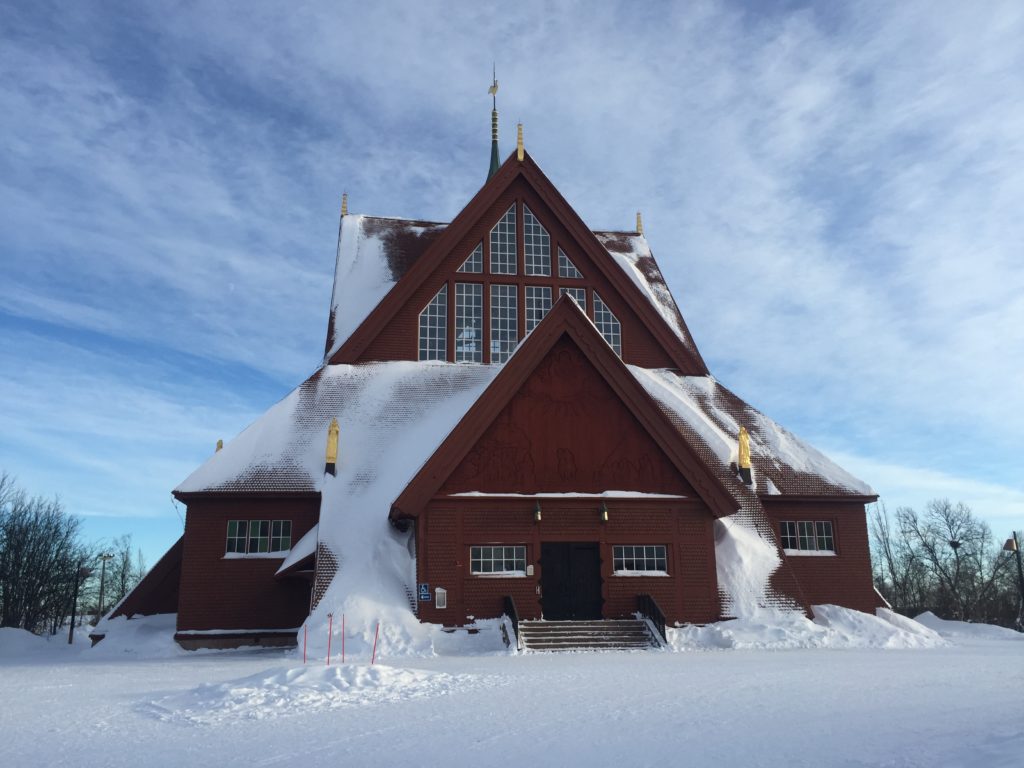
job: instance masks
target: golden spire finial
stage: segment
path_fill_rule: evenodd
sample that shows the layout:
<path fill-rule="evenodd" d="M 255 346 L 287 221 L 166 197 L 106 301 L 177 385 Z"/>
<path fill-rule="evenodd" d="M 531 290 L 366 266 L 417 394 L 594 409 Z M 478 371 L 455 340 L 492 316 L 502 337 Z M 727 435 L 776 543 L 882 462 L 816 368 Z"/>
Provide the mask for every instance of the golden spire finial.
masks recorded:
<path fill-rule="evenodd" d="M 520 121 L 517 126 L 517 160 L 521 162 L 524 158 L 523 126 L 523 125 Z"/>
<path fill-rule="evenodd" d="M 340 427 L 337 418 L 332 418 L 328 430 L 328 435 L 326 451 L 326 463 L 329 465 L 335 465 L 337 462 Z"/>
<path fill-rule="evenodd" d="M 218 452 L 222 450 L 223 446 L 223 439 L 218 439 L 216 445 L 216 452 Z"/>
<path fill-rule="evenodd" d="M 344 216 L 348 215 L 348 199 L 347 192 L 344 192 L 342 196 L 341 211 L 341 215 Z"/>
<path fill-rule="evenodd" d="M 738 465 L 741 470 L 745 469 L 749 470 L 751 466 L 750 441 L 749 434 L 745 427 L 741 426 L 739 432 Z"/>
<path fill-rule="evenodd" d="M 638 210 L 636 213 L 636 230 L 640 235 L 644 235 L 642 216 L 641 212 Z"/>

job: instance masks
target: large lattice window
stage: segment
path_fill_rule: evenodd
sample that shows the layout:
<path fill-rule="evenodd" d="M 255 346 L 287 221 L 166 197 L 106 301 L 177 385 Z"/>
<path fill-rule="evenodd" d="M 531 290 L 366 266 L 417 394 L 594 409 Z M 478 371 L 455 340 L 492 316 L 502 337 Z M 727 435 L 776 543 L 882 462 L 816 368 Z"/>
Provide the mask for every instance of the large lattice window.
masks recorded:
<path fill-rule="evenodd" d="M 516 205 L 513 204 L 490 232 L 490 272 L 494 274 L 517 274 L 516 233 Z"/>
<path fill-rule="evenodd" d="M 779 525 L 783 549 L 789 554 L 835 554 L 835 548 L 832 521 L 781 521 Z"/>
<path fill-rule="evenodd" d="M 228 522 L 227 530 L 226 553 L 245 553 L 247 550 L 247 540 L 248 520 L 232 520 Z"/>
<path fill-rule="evenodd" d="M 586 293 L 586 288 L 570 288 L 562 287 L 560 290 L 560 295 L 568 295 L 573 298 L 585 313 L 587 308 Z"/>
<path fill-rule="evenodd" d="M 617 355 L 621 356 L 621 325 L 619 321 L 604 302 L 596 291 L 593 295 L 594 307 L 594 323 L 598 330 L 613 349 Z"/>
<path fill-rule="evenodd" d="M 507 360 L 518 341 L 518 316 L 517 285 L 491 284 L 491 307 L 490 311 L 491 329 L 490 337 L 491 343 L 490 351 L 492 363 L 502 363 Z"/>
<path fill-rule="evenodd" d="M 455 362 L 482 362 L 483 342 L 483 285 L 474 283 L 456 283 L 455 324 Z"/>
<path fill-rule="evenodd" d="M 419 315 L 419 360 L 447 360 L 447 321 L 448 299 L 448 287 L 446 283 Z"/>
<path fill-rule="evenodd" d="M 496 576 L 526 576 L 526 547 L 521 545 L 512 546 L 471 546 L 470 551 L 471 573 L 475 575 Z"/>
<path fill-rule="evenodd" d="M 614 545 L 613 550 L 613 571 L 618 575 L 662 575 L 667 573 L 667 560 L 666 545 Z"/>
<path fill-rule="evenodd" d="M 525 332 L 528 333 L 533 330 L 550 310 L 552 305 L 552 295 L 550 287 L 540 286 L 525 286 Z"/>
<path fill-rule="evenodd" d="M 266 553 L 270 551 L 270 536 L 271 520 L 249 520 L 249 533 L 248 550 L 249 554 Z"/>
<path fill-rule="evenodd" d="M 476 247 L 470 255 L 456 272 L 463 273 L 482 273 L 483 269 L 483 244 L 481 241 Z"/>
<path fill-rule="evenodd" d="M 524 231 L 524 270 L 526 275 L 551 276 L 551 244 L 549 234 L 532 213 L 525 203 L 523 207 Z"/>
<path fill-rule="evenodd" d="M 572 261 L 568 257 L 560 247 L 558 250 L 558 262 L 559 278 L 566 278 L 577 279 L 583 277 Z"/>
<path fill-rule="evenodd" d="M 292 522 L 288 520 L 229 520 L 227 526 L 226 555 L 246 556 L 251 555 L 257 556 L 264 555 L 271 556 L 289 551 L 291 547 L 291 536 Z"/>
<path fill-rule="evenodd" d="M 291 544 L 291 520 L 273 520 L 271 526 L 270 552 L 284 552 L 290 550 Z"/>

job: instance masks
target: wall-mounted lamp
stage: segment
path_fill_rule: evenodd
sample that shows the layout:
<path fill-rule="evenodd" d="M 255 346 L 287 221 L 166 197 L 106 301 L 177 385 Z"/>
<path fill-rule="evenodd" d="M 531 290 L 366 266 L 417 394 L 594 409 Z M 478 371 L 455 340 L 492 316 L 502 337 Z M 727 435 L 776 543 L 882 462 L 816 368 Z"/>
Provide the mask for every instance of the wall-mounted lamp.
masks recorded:
<path fill-rule="evenodd" d="M 609 516 L 608 509 L 606 503 L 602 502 L 600 512 L 600 516 L 601 522 L 605 523 L 609 521 Z"/>
<path fill-rule="evenodd" d="M 539 501 L 535 503 L 534 516 L 535 522 L 541 522 L 542 518 L 542 510 Z"/>

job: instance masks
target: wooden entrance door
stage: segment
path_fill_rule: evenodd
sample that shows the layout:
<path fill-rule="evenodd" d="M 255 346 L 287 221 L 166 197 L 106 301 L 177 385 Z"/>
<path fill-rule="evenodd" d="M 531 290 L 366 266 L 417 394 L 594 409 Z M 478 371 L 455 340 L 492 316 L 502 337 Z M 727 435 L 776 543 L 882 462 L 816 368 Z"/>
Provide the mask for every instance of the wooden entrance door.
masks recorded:
<path fill-rule="evenodd" d="M 549 620 L 585 620 L 602 618 L 602 606 L 599 545 L 595 542 L 591 543 L 541 542 L 541 567 L 542 617 Z"/>

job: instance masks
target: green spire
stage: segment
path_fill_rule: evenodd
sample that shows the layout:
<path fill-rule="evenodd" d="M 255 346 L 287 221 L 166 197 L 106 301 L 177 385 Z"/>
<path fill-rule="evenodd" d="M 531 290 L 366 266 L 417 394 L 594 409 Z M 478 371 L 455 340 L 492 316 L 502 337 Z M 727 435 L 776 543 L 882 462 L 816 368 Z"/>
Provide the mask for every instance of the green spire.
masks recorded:
<path fill-rule="evenodd" d="M 492 113 L 491 117 L 492 131 L 492 140 L 490 164 L 489 170 L 487 178 L 488 180 L 496 173 L 500 166 L 498 143 L 498 113 L 496 107 L 496 94 L 498 90 L 498 82 L 496 78 L 496 69 L 493 72 L 493 84 L 489 87 L 488 92 L 492 97 Z"/>

